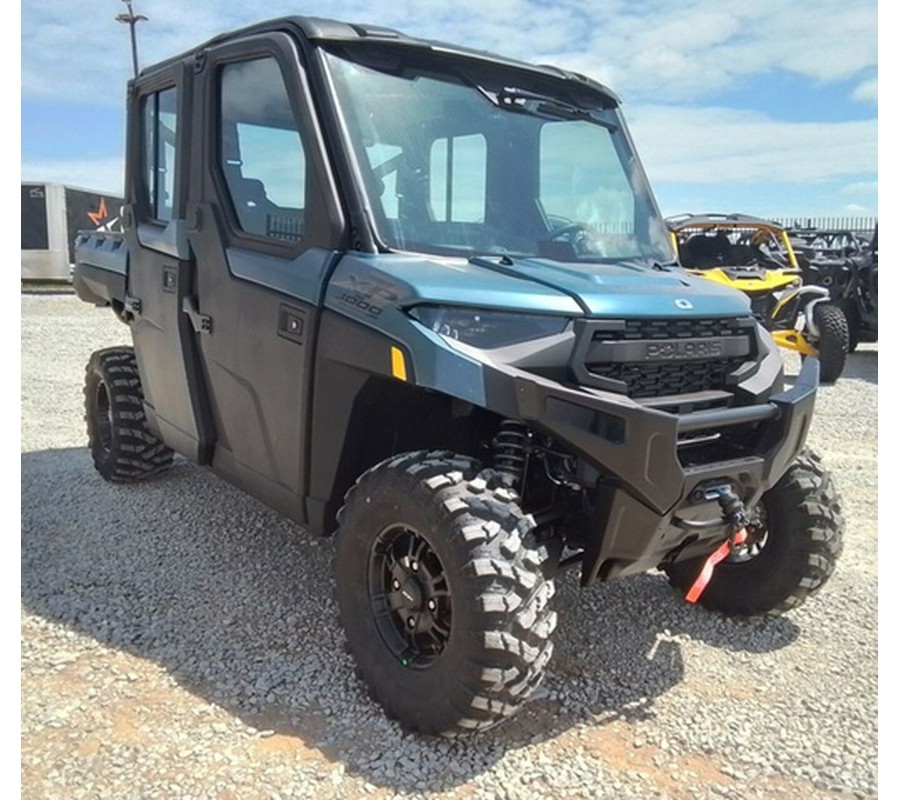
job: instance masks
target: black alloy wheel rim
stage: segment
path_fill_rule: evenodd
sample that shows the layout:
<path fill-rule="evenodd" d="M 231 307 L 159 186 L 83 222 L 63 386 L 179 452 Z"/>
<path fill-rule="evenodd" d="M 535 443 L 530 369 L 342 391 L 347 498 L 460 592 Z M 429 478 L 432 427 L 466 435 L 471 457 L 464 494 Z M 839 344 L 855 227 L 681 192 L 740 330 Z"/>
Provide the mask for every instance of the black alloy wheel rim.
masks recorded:
<path fill-rule="evenodd" d="M 445 649 L 451 633 L 452 607 L 449 583 L 440 560 L 426 539 L 411 526 L 397 524 L 382 531 L 369 553 L 368 588 L 370 610 L 380 635 L 388 649 L 404 667 L 427 670 Z"/>

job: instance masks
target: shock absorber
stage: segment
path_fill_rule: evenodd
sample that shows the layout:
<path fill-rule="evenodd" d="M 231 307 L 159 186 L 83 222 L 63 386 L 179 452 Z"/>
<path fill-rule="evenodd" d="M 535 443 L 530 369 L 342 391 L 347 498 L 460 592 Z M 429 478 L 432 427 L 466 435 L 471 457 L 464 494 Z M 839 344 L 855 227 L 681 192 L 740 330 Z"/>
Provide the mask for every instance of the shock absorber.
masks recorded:
<path fill-rule="evenodd" d="M 520 493 L 527 466 L 528 456 L 528 445 L 530 438 L 530 430 L 524 423 L 508 419 L 501 422 L 500 427 L 492 442 L 493 454 L 493 465 L 496 470 L 501 473 L 510 487 Z"/>

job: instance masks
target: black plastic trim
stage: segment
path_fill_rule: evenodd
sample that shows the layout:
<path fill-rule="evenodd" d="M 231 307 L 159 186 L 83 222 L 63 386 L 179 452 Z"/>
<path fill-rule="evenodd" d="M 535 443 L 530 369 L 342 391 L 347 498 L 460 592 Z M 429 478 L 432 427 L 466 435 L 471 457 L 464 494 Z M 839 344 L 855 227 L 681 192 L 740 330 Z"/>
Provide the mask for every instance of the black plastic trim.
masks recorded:
<path fill-rule="evenodd" d="M 126 292 L 126 277 L 124 273 L 115 272 L 82 263 L 76 263 L 73 272 L 72 280 L 75 293 L 83 301 L 98 306 L 110 306 L 114 301 L 124 303 Z"/>
<path fill-rule="evenodd" d="M 486 366 L 487 407 L 511 418 L 520 419 L 549 434 L 596 469 L 601 474 L 594 531 L 585 544 L 582 582 L 588 584 L 597 579 L 646 570 L 659 564 L 671 551 L 684 544 L 686 533 L 672 524 L 674 516 L 688 502 L 695 486 L 711 481 L 734 484 L 745 501 L 752 503 L 779 480 L 803 446 L 810 425 L 818 381 L 818 362 L 812 358 L 807 359 L 793 387 L 763 403 L 677 415 L 645 406 L 616 394 L 589 388 L 569 388 L 507 365 Z M 727 456 L 706 463 L 683 466 L 678 455 L 679 434 L 696 430 L 721 431 L 745 424 L 751 432 L 762 425 L 742 457 Z M 704 529 L 700 539 L 722 538 L 724 527 Z"/>

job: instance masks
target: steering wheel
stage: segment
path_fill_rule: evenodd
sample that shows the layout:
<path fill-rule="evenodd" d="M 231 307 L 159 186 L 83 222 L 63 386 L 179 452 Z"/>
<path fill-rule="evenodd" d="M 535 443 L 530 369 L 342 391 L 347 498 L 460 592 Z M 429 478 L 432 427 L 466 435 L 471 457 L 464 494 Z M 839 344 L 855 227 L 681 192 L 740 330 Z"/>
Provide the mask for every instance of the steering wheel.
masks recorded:
<path fill-rule="evenodd" d="M 548 242 L 566 241 L 576 256 L 583 257 L 591 256 L 604 257 L 606 253 L 601 241 L 595 236 L 592 225 L 582 222 L 571 222 L 549 232 Z"/>
<path fill-rule="evenodd" d="M 589 226 L 581 222 L 574 222 L 562 226 L 551 231 L 549 239 L 550 241 L 554 241 L 562 237 L 567 237 L 572 238 L 572 234 L 581 233 L 586 233 Z"/>

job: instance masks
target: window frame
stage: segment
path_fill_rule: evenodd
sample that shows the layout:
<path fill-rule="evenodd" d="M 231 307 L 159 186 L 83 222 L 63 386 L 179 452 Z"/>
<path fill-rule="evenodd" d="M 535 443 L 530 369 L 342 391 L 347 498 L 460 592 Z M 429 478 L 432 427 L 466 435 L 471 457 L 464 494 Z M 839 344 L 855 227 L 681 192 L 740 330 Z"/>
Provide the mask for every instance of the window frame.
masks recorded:
<path fill-rule="evenodd" d="M 132 204 L 137 223 L 141 225 L 147 224 L 164 229 L 172 223 L 185 217 L 188 156 L 189 148 L 190 107 L 184 69 L 180 64 L 170 69 L 140 81 L 133 88 L 132 109 L 129 139 L 133 144 L 127 149 L 131 156 L 126 159 L 126 185 L 130 187 L 128 201 Z M 156 216 L 158 197 L 154 195 L 154 187 L 148 184 L 146 157 L 148 153 L 147 131 L 145 125 L 145 104 L 151 100 L 158 105 L 159 95 L 168 90 L 175 90 L 176 124 L 174 149 L 173 186 L 170 218 L 166 219 Z M 158 142 L 154 142 L 153 159 L 157 158 Z"/>
<path fill-rule="evenodd" d="M 202 195 L 221 209 L 222 226 L 226 244 L 281 257 L 294 257 L 314 247 L 337 249 L 345 245 L 346 223 L 323 144 L 322 128 L 314 113 L 307 68 L 297 43 L 286 33 L 276 32 L 248 37 L 237 42 L 223 44 L 209 51 L 205 63 L 204 90 L 208 99 L 204 110 L 205 152 L 202 156 L 204 177 Z M 273 58 L 280 71 L 305 155 L 306 185 L 303 236 L 296 242 L 243 231 L 236 213 L 222 165 L 220 113 L 222 94 L 221 72 L 231 64 L 263 59 Z"/>
<path fill-rule="evenodd" d="M 309 143 L 291 98 L 283 67 L 274 55 L 260 55 L 232 61 L 216 64 L 214 77 L 215 87 L 215 102 L 214 113 L 216 118 L 215 161 L 214 167 L 217 177 L 225 189 L 221 197 L 223 208 L 227 206 L 229 223 L 234 233 L 258 241 L 285 243 L 293 249 L 302 248 L 307 236 L 305 225 L 305 214 L 310 194 Z M 288 133 L 296 132 L 302 161 L 303 184 L 300 188 L 300 211 L 304 222 L 301 234 L 296 240 L 283 239 L 265 232 L 260 232 L 249 229 L 237 204 L 235 189 L 227 175 L 222 122 L 223 101 L 225 96 L 225 75 L 230 68 L 265 61 L 271 62 L 277 69 L 296 129 L 270 127 L 265 130 L 282 130 Z M 235 123 L 235 135 L 240 145 L 239 129 L 242 123 Z M 242 175 L 243 180 L 260 180 L 254 175 Z M 239 169 L 246 163 L 242 160 Z"/>

